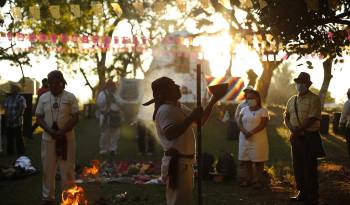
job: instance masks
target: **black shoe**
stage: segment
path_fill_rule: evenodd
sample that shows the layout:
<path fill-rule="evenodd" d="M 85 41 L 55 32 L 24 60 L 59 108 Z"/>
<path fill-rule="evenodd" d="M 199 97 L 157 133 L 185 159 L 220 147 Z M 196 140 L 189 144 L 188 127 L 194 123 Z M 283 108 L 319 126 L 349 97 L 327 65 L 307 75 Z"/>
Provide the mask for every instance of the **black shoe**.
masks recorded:
<path fill-rule="evenodd" d="M 290 201 L 292 202 L 296 202 L 305 201 L 307 199 L 306 195 L 301 193 L 300 191 L 296 196 L 290 197 Z"/>

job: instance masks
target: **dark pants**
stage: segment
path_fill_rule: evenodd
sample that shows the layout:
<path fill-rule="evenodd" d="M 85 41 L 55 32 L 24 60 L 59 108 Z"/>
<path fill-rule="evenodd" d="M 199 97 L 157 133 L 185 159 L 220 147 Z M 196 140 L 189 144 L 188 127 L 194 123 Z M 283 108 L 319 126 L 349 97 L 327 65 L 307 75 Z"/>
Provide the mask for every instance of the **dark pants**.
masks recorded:
<path fill-rule="evenodd" d="M 318 186 L 317 157 L 314 153 L 311 142 L 307 138 L 311 136 L 301 136 L 295 138 L 291 140 L 292 148 L 293 166 L 294 172 L 297 188 L 301 193 L 302 195 L 306 195 L 308 199 L 313 201 L 318 199 Z"/>
<path fill-rule="evenodd" d="M 154 152 L 154 139 L 149 132 L 145 126 L 138 124 L 137 129 L 137 141 L 139 152 L 143 153 L 147 152 L 152 153 Z"/>
<path fill-rule="evenodd" d="M 24 142 L 22 134 L 22 127 L 20 126 L 18 127 L 7 127 L 7 133 L 6 131 L 7 139 L 7 154 L 9 155 L 13 155 L 14 153 L 14 145 L 16 145 L 16 150 L 18 155 L 22 155 L 25 154 Z"/>
<path fill-rule="evenodd" d="M 347 127 L 345 131 L 345 136 L 348 150 L 348 154 L 350 158 L 350 127 Z"/>

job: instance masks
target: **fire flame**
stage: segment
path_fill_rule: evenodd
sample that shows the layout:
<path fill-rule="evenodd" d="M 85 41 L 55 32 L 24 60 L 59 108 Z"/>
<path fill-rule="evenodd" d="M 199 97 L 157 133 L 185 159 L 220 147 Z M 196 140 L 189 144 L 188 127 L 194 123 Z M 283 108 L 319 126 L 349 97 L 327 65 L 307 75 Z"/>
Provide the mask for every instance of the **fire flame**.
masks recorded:
<path fill-rule="evenodd" d="M 83 170 L 82 174 L 84 177 L 91 176 L 96 176 L 98 174 L 99 170 L 99 162 L 100 164 L 99 160 L 92 160 L 92 167 L 85 167 Z"/>
<path fill-rule="evenodd" d="M 75 185 L 74 187 L 67 190 L 64 190 L 62 193 L 62 200 L 61 205 L 85 205 L 89 204 L 86 202 L 88 202 L 85 198 L 84 194 L 84 190 L 82 187 Z"/>

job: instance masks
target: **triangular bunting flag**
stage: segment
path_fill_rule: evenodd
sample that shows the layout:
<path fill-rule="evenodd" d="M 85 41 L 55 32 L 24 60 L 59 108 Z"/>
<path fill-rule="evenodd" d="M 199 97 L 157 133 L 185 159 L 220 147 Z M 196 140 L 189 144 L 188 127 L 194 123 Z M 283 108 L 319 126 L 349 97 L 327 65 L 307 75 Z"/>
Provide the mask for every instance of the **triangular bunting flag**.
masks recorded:
<path fill-rule="evenodd" d="M 201 5 L 205 8 L 208 8 L 209 6 L 209 0 L 200 0 Z"/>
<path fill-rule="evenodd" d="M 55 19 L 59 19 L 61 17 L 60 14 L 60 6 L 56 5 L 51 5 L 53 6 L 49 6 L 49 10 L 51 14 L 51 16 Z"/>
<path fill-rule="evenodd" d="M 80 5 L 76 4 L 71 4 L 70 6 L 70 10 L 74 18 L 78 18 L 82 16 L 81 15 Z"/>
<path fill-rule="evenodd" d="M 137 1 L 133 3 L 133 7 L 134 7 L 136 11 L 142 15 L 144 13 L 144 9 L 143 4 L 142 2 Z"/>
<path fill-rule="evenodd" d="M 94 14 L 95 15 L 99 17 L 101 17 L 103 13 L 103 5 L 101 3 L 97 2 L 91 2 L 91 7 Z"/>
<path fill-rule="evenodd" d="M 159 1 L 157 1 L 154 5 L 155 12 L 158 14 L 160 14 L 164 13 L 165 8 L 166 6 L 165 2 Z"/>
<path fill-rule="evenodd" d="M 119 4 L 117 3 L 111 3 L 111 7 L 112 5 L 113 10 L 116 14 L 118 17 L 122 17 L 121 16 L 123 12 Z"/>
<path fill-rule="evenodd" d="M 185 0 L 176 0 L 177 7 L 178 7 L 181 12 L 186 12 L 187 8 L 187 5 Z"/>
<path fill-rule="evenodd" d="M 36 20 L 40 20 L 40 7 L 38 6 L 31 6 L 30 8 L 29 6 L 29 11 L 30 17 Z"/>
<path fill-rule="evenodd" d="M 240 0 L 241 7 L 245 8 L 249 9 L 247 8 L 252 8 L 253 6 L 253 4 L 251 0 Z"/>
<path fill-rule="evenodd" d="M 262 9 L 266 7 L 268 5 L 266 1 L 264 0 L 259 0 L 260 9 Z"/>
<path fill-rule="evenodd" d="M 15 21 L 18 21 L 22 19 L 22 15 L 21 8 L 19 7 L 12 7 L 11 10 L 11 14 Z"/>

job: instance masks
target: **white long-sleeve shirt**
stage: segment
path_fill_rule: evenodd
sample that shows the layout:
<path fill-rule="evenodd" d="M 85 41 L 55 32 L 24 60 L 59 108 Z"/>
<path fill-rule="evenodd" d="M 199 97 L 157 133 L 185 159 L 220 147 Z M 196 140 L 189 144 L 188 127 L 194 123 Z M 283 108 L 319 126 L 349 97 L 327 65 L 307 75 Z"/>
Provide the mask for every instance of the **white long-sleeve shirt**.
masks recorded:
<path fill-rule="evenodd" d="M 347 127 L 350 127 L 350 99 L 348 99 L 345 103 L 342 111 L 340 119 L 339 124 L 346 124 Z"/>
<path fill-rule="evenodd" d="M 114 99 L 113 98 L 108 106 L 107 103 L 107 98 L 106 93 L 107 95 L 109 91 L 104 91 L 100 92 L 97 98 L 96 103 L 99 109 L 104 112 L 115 111 L 116 111 L 120 110 L 120 106 L 121 102 L 120 98 L 118 98 L 117 94 L 113 93 L 112 95 Z"/>

